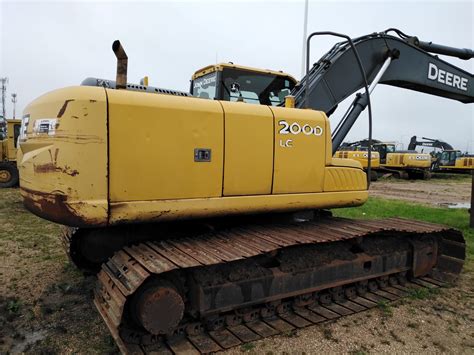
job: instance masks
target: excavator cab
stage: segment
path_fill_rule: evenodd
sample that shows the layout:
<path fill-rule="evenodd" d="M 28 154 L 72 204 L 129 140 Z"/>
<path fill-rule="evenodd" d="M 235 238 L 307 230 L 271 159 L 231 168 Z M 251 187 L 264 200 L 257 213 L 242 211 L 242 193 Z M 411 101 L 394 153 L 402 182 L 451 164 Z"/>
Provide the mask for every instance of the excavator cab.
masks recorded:
<path fill-rule="evenodd" d="M 441 153 L 441 154 L 439 162 L 439 165 L 444 166 L 454 166 L 456 162 L 456 159 L 460 158 L 462 154 L 461 151 L 457 150 L 446 150 Z"/>
<path fill-rule="evenodd" d="M 396 150 L 395 144 L 391 143 L 375 143 L 373 146 L 374 150 L 375 150 L 379 153 L 380 159 L 380 163 L 385 165 L 386 161 L 388 152 L 389 153 L 394 153 Z"/>
<path fill-rule="evenodd" d="M 285 97 L 289 95 L 295 86 L 297 82 L 292 76 L 281 71 L 265 70 L 236 65 L 232 63 L 223 63 L 209 66 L 199 70 L 193 75 L 191 83 L 190 92 L 194 97 L 205 98 L 205 99 L 242 102 L 272 106 L 278 106 L 284 103 Z"/>

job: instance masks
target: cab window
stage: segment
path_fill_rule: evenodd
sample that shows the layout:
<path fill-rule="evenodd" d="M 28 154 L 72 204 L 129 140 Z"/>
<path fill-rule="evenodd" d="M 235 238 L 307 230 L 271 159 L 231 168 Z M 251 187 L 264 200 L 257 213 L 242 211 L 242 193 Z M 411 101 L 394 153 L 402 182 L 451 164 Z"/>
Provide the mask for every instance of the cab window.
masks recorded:
<path fill-rule="evenodd" d="M 14 147 L 17 148 L 17 144 L 18 138 L 20 134 L 21 128 L 21 124 L 15 124 L 13 128 L 14 132 Z"/>
<path fill-rule="evenodd" d="M 216 98 L 216 86 L 217 82 L 216 78 L 218 74 L 214 72 L 195 79 L 192 83 L 192 92 L 193 96 L 201 98 L 210 99 L 212 100 Z"/>
<path fill-rule="evenodd" d="M 222 73 L 222 92 L 223 100 L 232 101 L 242 101 L 248 103 L 276 106 L 284 103 L 285 96 L 289 95 L 294 86 L 294 82 L 286 77 L 264 73 L 258 73 L 239 69 L 225 68 Z"/>

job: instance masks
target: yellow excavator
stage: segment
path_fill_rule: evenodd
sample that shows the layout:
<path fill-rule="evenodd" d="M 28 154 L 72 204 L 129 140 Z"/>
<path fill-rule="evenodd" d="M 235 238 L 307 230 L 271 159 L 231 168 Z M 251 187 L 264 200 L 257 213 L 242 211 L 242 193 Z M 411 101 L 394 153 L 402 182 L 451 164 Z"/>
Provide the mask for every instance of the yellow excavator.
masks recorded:
<path fill-rule="evenodd" d="M 474 155 L 466 153 L 464 154 L 459 150 L 455 150 L 450 144 L 442 140 L 423 137 L 422 140 L 417 140 L 417 136 L 412 136 L 408 148 L 410 150 L 415 150 L 417 146 L 433 148 L 433 152 L 430 153 L 431 157 L 431 170 L 438 172 L 461 173 L 470 173 L 474 168 Z M 436 148 L 440 151 L 435 152 Z"/>
<path fill-rule="evenodd" d="M 6 188 L 18 185 L 19 179 L 19 175 L 16 163 L 17 147 L 17 140 L 19 135 L 21 124 L 21 120 L 17 119 L 7 119 L 5 122 L 4 129 L 0 127 L 0 188 Z M 0 122 L 4 121 L 0 115 Z"/>
<path fill-rule="evenodd" d="M 335 158 L 344 159 L 348 159 L 357 161 L 361 163 L 363 169 L 367 172 L 369 167 L 368 160 L 369 153 L 368 155 L 367 147 L 362 147 L 358 142 L 352 143 L 347 143 L 345 142 L 339 147 L 334 156 Z M 377 169 L 381 168 L 380 167 L 380 157 L 379 152 L 375 151 L 371 151 L 371 162 L 370 181 L 377 181 L 378 179 Z"/>
<path fill-rule="evenodd" d="M 396 150 L 396 143 L 388 142 L 384 142 L 377 140 L 372 140 L 372 145 L 373 154 L 377 160 L 373 161 L 372 167 L 373 173 L 370 175 L 373 182 L 378 174 L 389 173 L 397 177 L 405 179 L 414 179 L 418 178 L 425 179 L 430 179 L 431 155 L 423 153 L 419 153 L 414 150 Z M 345 151 L 351 151 L 352 156 L 347 155 L 348 158 L 356 157 L 366 168 L 368 165 L 368 153 L 362 155 L 356 152 L 364 151 L 367 152 L 368 146 L 368 139 L 350 143 L 343 143 L 336 154 L 336 157 L 346 157 Z M 344 151 L 344 153 L 339 152 Z"/>
<path fill-rule="evenodd" d="M 439 225 L 397 218 L 371 221 L 334 218 L 328 209 L 361 205 L 368 199 L 368 178 L 359 162 L 332 157 L 362 111 L 370 105 L 370 94 L 378 83 L 411 89 L 467 103 L 474 102 L 473 75 L 429 53 L 447 54 L 465 59 L 474 57 L 472 50 L 453 48 L 420 41 L 394 29 L 353 39 L 333 32 L 312 33 L 310 37 L 332 34 L 344 38 L 309 69 L 310 56 L 307 52 L 307 73 L 298 83 L 285 73 L 226 64 L 210 66 L 194 74 L 189 93 L 136 84 L 127 83 L 127 55 L 118 40 L 112 46 L 117 59 L 117 80 L 87 78 L 82 85 L 59 89 L 37 98 L 24 109 L 18 158 L 21 192 L 25 207 L 37 216 L 66 226 L 62 238 L 71 260 L 84 272 L 97 273 L 94 303 L 122 352 L 209 353 L 370 308 L 407 294 L 407 287 L 436 286 L 456 280 L 465 260 L 465 240 L 459 231 Z M 344 98 L 361 89 L 348 112 L 332 133 L 328 117 Z"/>

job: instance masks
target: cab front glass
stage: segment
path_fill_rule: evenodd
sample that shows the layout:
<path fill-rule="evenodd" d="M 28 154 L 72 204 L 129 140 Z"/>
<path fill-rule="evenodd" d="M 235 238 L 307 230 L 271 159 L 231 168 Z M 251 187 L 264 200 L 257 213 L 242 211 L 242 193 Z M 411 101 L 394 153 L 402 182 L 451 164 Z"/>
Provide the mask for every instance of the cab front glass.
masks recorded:
<path fill-rule="evenodd" d="M 227 101 L 238 101 L 247 103 L 274 106 L 283 105 L 286 96 L 290 94 L 295 85 L 294 81 L 286 76 L 267 73 L 259 73 L 245 70 L 230 68 L 224 68 L 223 71 L 210 73 L 193 80 L 191 84 L 191 93 L 193 96 L 207 99 L 217 99 Z"/>

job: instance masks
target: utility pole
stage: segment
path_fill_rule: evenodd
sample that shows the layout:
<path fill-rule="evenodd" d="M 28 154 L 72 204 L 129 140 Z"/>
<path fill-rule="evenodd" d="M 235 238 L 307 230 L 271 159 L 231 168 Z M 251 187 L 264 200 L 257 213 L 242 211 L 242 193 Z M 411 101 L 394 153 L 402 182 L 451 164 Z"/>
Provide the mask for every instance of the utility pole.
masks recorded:
<path fill-rule="evenodd" d="M 303 35 L 302 59 L 301 72 L 301 77 L 303 77 L 306 73 L 306 62 L 305 64 L 306 59 L 306 55 L 307 47 L 306 49 L 307 41 L 307 32 L 308 12 L 308 6 L 309 0 L 305 0 L 304 22 Z"/>
<path fill-rule="evenodd" d="M 0 78 L 1 87 L 2 107 L 1 115 L 0 120 L 0 140 L 6 139 L 5 138 L 7 133 L 6 131 L 7 127 L 6 122 L 6 85 L 8 81 L 8 77 L 3 77 L 5 78 Z"/>
<path fill-rule="evenodd" d="M 2 78 L 0 78 L 1 86 L 2 107 L 2 115 L 3 119 L 6 119 L 6 85 L 8 82 L 8 78 L 6 77 Z"/>
<path fill-rule="evenodd" d="M 11 95 L 12 99 L 11 100 L 13 104 L 13 119 L 17 118 L 16 117 L 16 107 L 17 99 L 17 95 L 16 93 L 12 93 Z"/>

